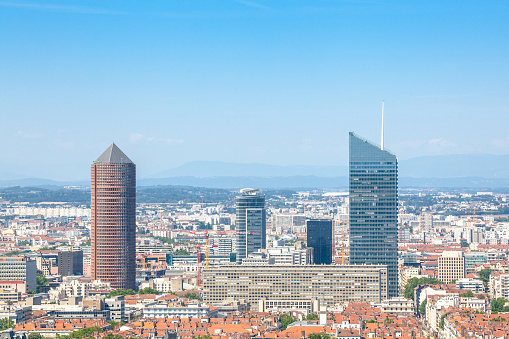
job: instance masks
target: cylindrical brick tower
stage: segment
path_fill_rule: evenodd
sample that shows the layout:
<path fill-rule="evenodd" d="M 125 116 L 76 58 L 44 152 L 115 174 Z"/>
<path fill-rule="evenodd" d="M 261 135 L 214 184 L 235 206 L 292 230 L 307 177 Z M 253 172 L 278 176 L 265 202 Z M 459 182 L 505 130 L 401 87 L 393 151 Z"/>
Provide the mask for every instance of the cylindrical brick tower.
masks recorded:
<path fill-rule="evenodd" d="M 92 280 L 99 280 L 110 283 L 113 289 L 135 289 L 136 263 L 136 165 L 113 143 L 91 166 L 91 270 Z"/>

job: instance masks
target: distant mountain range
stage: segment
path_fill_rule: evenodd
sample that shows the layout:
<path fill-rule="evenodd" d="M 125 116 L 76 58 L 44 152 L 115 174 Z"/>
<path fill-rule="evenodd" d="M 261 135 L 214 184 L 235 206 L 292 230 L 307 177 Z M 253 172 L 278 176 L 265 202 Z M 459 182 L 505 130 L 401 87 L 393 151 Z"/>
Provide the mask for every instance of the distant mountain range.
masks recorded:
<path fill-rule="evenodd" d="M 159 173 L 150 177 L 138 179 L 138 186 L 171 185 L 180 185 L 217 188 L 232 188 L 249 187 L 272 188 L 343 188 L 348 186 L 348 166 L 281 166 L 256 163 L 246 164 L 211 161 L 194 161 Z M 480 155 L 449 155 L 427 156 L 399 161 L 399 169 L 400 187 L 453 187 L 476 188 L 509 188 L 509 155 Z M 12 180 L 0 180 L 0 187 L 17 186 L 86 186 L 90 184 L 88 180 L 73 182 L 60 182 L 51 180 L 34 178 Z"/>
<path fill-rule="evenodd" d="M 242 164 L 244 163 L 234 163 L 215 161 L 193 161 L 171 169 L 149 176 L 152 178 L 164 178 L 189 176 L 201 178 L 208 177 L 280 177 L 303 176 L 331 177 L 340 176 L 348 176 L 348 166 L 308 166 L 304 165 L 290 166 L 283 166 L 258 163 Z"/>

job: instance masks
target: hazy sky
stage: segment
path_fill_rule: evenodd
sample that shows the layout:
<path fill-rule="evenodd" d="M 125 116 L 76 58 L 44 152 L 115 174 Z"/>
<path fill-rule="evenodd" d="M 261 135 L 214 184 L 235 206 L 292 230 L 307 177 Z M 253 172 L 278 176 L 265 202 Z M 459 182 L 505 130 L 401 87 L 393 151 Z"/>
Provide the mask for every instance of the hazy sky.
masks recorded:
<path fill-rule="evenodd" d="M 164 1 L 27 1 L 0 0 L 0 172 L 5 178 L 31 176 L 63 180 L 89 178 L 89 165 L 113 141 L 137 163 L 140 178 L 194 160 L 213 160 L 278 164 L 347 165 L 349 130 L 376 142 L 380 139 L 381 101 L 385 99 L 386 125 L 386 146 L 403 159 L 432 154 L 473 153 L 507 154 L 509 150 L 509 3 L 505 1 L 300 1 L 296 0 Z"/>

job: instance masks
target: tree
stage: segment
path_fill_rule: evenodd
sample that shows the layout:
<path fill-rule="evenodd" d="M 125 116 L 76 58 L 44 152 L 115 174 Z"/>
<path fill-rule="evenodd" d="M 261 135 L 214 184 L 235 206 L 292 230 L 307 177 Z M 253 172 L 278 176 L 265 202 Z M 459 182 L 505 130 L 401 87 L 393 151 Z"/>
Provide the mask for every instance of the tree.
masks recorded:
<path fill-rule="evenodd" d="M 96 332 L 102 332 L 101 328 L 100 328 L 96 326 L 92 326 L 94 327 L 83 328 L 72 332 L 67 336 L 58 336 L 57 334 L 57 338 L 73 338 L 77 339 L 86 338 L 91 336 Z"/>
<path fill-rule="evenodd" d="M 296 321 L 296 320 L 289 315 L 283 314 L 284 315 L 280 315 L 279 319 L 281 323 L 281 330 L 285 330 L 290 324 Z"/>
<path fill-rule="evenodd" d="M 110 325 L 112 329 L 114 329 L 116 325 L 120 324 L 120 326 L 123 326 L 124 324 L 123 322 L 119 322 L 112 320 L 108 320 L 110 321 L 107 321 Z"/>
<path fill-rule="evenodd" d="M 503 312 L 507 312 L 509 311 L 509 307 L 505 307 L 507 300 L 501 297 L 500 298 L 494 299 L 491 302 L 491 306 L 493 314 L 494 313 Z"/>
<path fill-rule="evenodd" d="M 122 295 L 124 296 L 129 295 L 134 295 L 137 293 L 133 290 L 131 289 L 118 289 L 109 293 L 107 297 L 109 298 Z"/>
<path fill-rule="evenodd" d="M 42 339 L 44 338 L 41 334 L 36 332 L 33 332 L 28 335 L 28 339 Z"/>
<path fill-rule="evenodd" d="M 470 297 L 474 297 L 474 295 L 472 291 L 467 291 L 469 292 L 462 293 L 458 296 L 465 298 Z"/>
<path fill-rule="evenodd" d="M 404 289 L 404 297 L 409 299 L 413 299 L 414 295 L 414 288 L 419 285 L 428 284 L 444 284 L 443 282 L 435 278 L 429 278 L 425 277 L 419 278 L 414 277 L 414 278 L 409 279 Z"/>
<path fill-rule="evenodd" d="M 196 338 L 198 339 L 211 339 L 213 338 L 209 335 L 203 335 L 205 336 L 200 336 Z"/>
<path fill-rule="evenodd" d="M 38 274 L 40 273 L 36 274 L 36 292 L 39 293 L 40 291 L 40 287 L 46 285 L 48 282 L 46 278 L 43 274 Z"/>
<path fill-rule="evenodd" d="M 463 247 L 469 247 L 469 243 L 465 240 L 461 240 L 460 242 L 460 246 Z"/>
<path fill-rule="evenodd" d="M 314 313 L 312 313 L 308 314 L 305 318 L 305 320 L 318 320 L 319 318 L 319 316 L 318 315 Z"/>
<path fill-rule="evenodd" d="M 183 297 L 185 298 L 199 300 L 201 301 L 202 300 L 200 296 L 196 293 L 193 293 L 189 292 L 185 294 L 184 295 Z"/>
<path fill-rule="evenodd" d="M 479 273 L 480 279 L 484 282 L 485 286 L 489 281 L 490 276 L 491 272 L 491 270 L 490 268 L 486 268 L 479 271 Z"/>
<path fill-rule="evenodd" d="M 8 318 L 4 318 L 0 319 L 0 329 L 1 331 L 14 327 L 14 321 L 12 319 Z"/>
<path fill-rule="evenodd" d="M 324 333 L 312 333 L 307 337 L 310 339 L 328 339 L 331 337 L 328 334 Z"/>
<path fill-rule="evenodd" d="M 442 329 L 444 328 L 445 321 L 445 317 L 446 318 L 448 314 L 445 314 L 441 316 L 439 323 L 439 328 Z"/>
<path fill-rule="evenodd" d="M 181 249 L 177 251 L 174 253 L 177 255 L 189 255 L 189 252 L 185 249 Z"/>
<path fill-rule="evenodd" d="M 419 313 L 421 317 L 425 316 L 426 311 L 427 299 L 425 299 L 419 306 Z"/>
<path fill-rule="evenodd" d="M 145 287 L 147 288 L 140 289 L 137 293 L 138 294 L 162 294 L 162 292 L 161 292 L 149 287 Z"/>
<path fill-rule="evenodd" d="M 103 338 L 104 339 L 123 339 L 123 336 L 119 334 L 113 335 L 115 334 L 110 333 L 106 334 Z"/>

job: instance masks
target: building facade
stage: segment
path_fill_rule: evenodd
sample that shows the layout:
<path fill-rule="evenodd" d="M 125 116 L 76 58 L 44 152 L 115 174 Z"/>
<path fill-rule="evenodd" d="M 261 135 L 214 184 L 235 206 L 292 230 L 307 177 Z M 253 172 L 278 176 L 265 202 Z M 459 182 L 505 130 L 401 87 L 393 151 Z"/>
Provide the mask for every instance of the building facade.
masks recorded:
<path fill-rule="evenodd" d="M 78 275 L 83 275 L 83 250 L 75 251 L 62 251 L 58 253 L 58 274 L 63 276 Z"/>
<path fill-rule="evenodd" d="M 37 269 L 35 260 L 25 257 L 0 257 L 0 280 L 4 285 L 6 282 L 21 281 L 26 283 L 26 289 L 32 291 L 36 291 L 36 275 Z"/>
<path fill-rule="evenodd" d="M 444 251 L 438 259 L 438 278 L 445 283 L 450 283 L 451 281 L 465 278 L 465 260 L 463 252 L 459 251 Z"/>
<path fill-rule="evenodd" d="M 266 221 L 265 196 L 259 193 L 259 190 L 249 189 L 242 189 L 239 196 L 236 199 L 236 211 L 237 255 L 236 259 L 238 263 L 242 263 L 242 259 L 247 258 L 249 254 L 256 252 L 260 249 L 266 248 Z"/>
<path fill-rule="evenodd" d="M 387 267 L 380 265 L 298 265 L 294 266 L 280 265 L 259 266 L 255 265 L 231 265 L 227 266 L 205 268 L 202 272 L 203 282 L 203 300 L 207 303 L 220 303 L 229 300 L 246 300 L 255 308 L 261 299 L 283 301 L 316 299 L 323 305 L 331 307 L 338 303 L 367 301 L 379 303 L 387 298 Z"/>
<path fill-rule="evenodd" d="M 136 169 L 135 164 L 113 143 L 91 166 L 91 275 L 93 280 L 99 279 L 104 282 L 109 282 L 114 289 L 135 289 L 136 261 Z"/>
<path fill-rule="evenodd" d="M 332 220 L 320 219 L 312 219 L 306 221 L 307 229 L 307 246 L 313 248 L 313 260 L 314 264 L 321 265 L 323 264 L 328 265 L 332 264 L 333 252 L 333 225 Z"/>
<path fill-rule="evenodd" d="M 365 264 L 386 265 L 388 272 L 388 297 L 393 298 L 398 296 L 398 212 L 398 163 L 395 155 L 357 136 L 350 132 L 349 143 L 350 150 L 349 169 L 350 235 L 350 264 L 360 265 Z"/>

